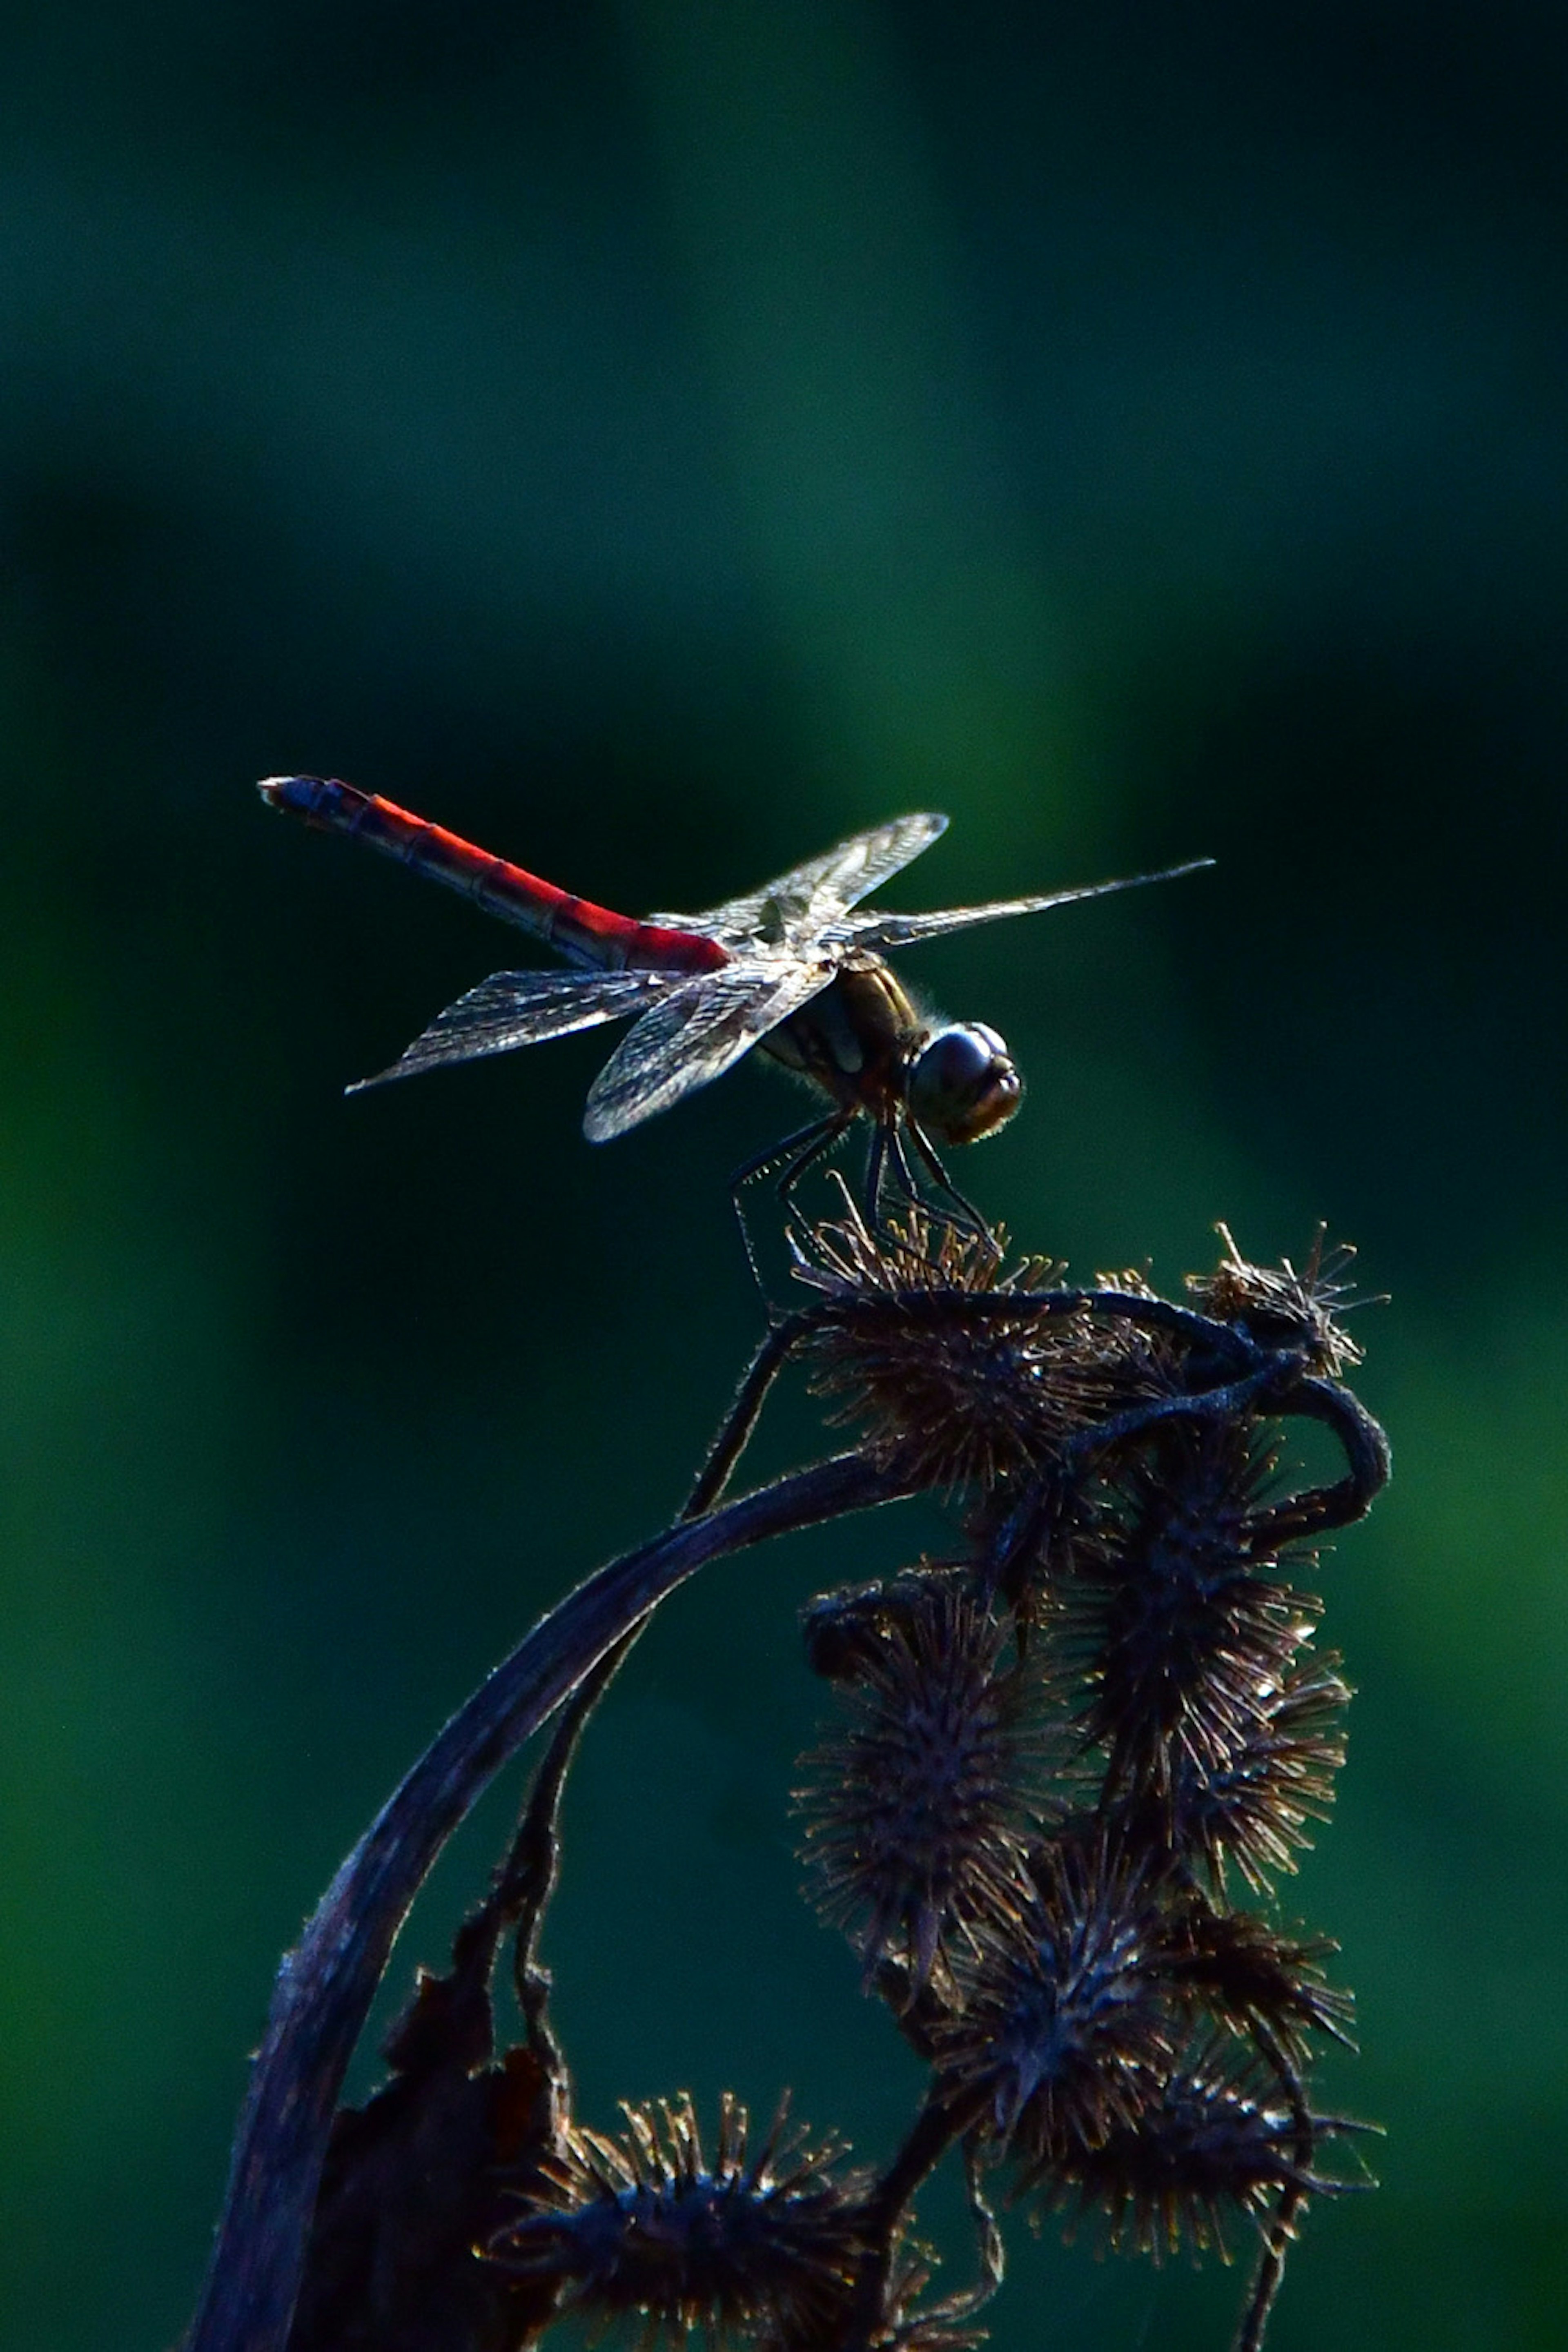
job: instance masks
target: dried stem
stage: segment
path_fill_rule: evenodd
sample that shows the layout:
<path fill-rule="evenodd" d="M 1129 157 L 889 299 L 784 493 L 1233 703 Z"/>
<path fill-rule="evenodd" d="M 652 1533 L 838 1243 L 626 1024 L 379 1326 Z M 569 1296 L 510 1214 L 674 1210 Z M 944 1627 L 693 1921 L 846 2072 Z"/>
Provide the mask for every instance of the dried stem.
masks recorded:
<path fill-rule="evenodd" d="M 399 1927 L 441 1849 L 497 1772 L 616 1643 L 705 1562 L 786 1532 L 899 1497 L 909 1486 L 898 1475 L 849 1454 L 784 1478 L 709 1517 L 691 1519 L 592 1576 L 536 1627 L 438 1734 L 341 1867 L 294 1950 L 284 1958 L 237 2134 L 226 2205 L 186 2352 L 279 2352 L 288 2336 L 329 2132 L 343 2077 Z"/>
<path fill-rule="evenodd" d="M 1261 2352 L 1268 2324 L 1279 2292 L 1297 2217 L 1305 2210 L 1309 2192 L 1297 2181 L 1283 2187 L 1274 2214 L 1267 2226 L 1254 2281 L 1234 2339 L 1233 2352 Z M 1255 2039 L 1268 2058 L 1290 2102 L 1296 2130 L 1298 2165 L 1303 2176 L 1311 2173 L 1316 2137 L 1312 2118 L 1298 2071 L 1272 2034 L 1255 2029 Z"/>

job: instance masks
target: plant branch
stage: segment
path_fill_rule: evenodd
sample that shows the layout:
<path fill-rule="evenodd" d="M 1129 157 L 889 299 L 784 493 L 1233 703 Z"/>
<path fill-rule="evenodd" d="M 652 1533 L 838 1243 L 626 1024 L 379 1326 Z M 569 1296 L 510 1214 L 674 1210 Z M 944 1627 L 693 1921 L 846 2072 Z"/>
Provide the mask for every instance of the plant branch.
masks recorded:
<path fill-rule="evenodd" d="M 226 2205 L 200 2303 L 184 2352 L 280 2352 L 289 2331 L 329 2132 L 345 2072 L 399 1927 L 441 1849 L 496 1773 L 616 1643 L 705 1562 L 779 1535 L 903 1496 L 909 1480 L 849 1454 L 786 1476 L 712 1515 L 688 1520 L 595 1574 L 541 1622 L 448 1722 L 343 1863 L 295 1948 L 280 1965 L 268 2024 L 237 2132 Z"/>

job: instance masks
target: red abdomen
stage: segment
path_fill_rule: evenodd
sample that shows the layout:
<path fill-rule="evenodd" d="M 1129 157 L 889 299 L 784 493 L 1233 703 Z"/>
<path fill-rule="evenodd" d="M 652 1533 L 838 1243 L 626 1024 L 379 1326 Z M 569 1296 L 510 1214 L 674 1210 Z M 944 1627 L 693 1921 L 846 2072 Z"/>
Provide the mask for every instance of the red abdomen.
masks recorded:
<path fill-rule="evenodd" d="M 464 895 L 479 907 L 545 940 L 571 961 L 594 966 L 698 972 L 717 968 L 730 961 L 722 946 L 700 935 L 634 920 L 571 894 L 378 796 L 337 781 L 308 776 L 265 779 L 258 788 L 270 807 L 295 814 L 312 826 L 353 836 Z"/>

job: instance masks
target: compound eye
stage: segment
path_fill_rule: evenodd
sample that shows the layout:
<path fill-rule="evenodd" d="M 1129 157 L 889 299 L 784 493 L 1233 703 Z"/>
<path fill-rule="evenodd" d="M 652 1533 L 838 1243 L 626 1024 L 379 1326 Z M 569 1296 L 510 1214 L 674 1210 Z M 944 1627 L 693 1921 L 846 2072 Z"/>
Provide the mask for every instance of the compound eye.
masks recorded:
<path fill-rule="evenodd" d="M 924 1048 L 910 1070 L 908 1091 L 910 1111 L 921 1126 L 932 1130 L 946 1143 L 973 1140 L 1003 1124 L 1017 1109 L 1023 1086 L 1002 1037 L 991 1027 L 977 1024 L 952 1027 L 938 1033 Z"/>

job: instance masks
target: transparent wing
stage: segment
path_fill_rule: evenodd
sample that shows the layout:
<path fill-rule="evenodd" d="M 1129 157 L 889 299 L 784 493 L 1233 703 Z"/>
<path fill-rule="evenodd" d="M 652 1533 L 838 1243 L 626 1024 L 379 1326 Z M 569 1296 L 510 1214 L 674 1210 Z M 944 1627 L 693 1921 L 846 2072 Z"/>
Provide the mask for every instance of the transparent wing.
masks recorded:
<path fill-rule="evenodd" d="M 892 950 L 1004 919 L 1042 911 L 1066 904 L 1100 898 L 1146 884 L 1174 878 L 1212 866 L 1215 861 L 1205 857 L 1156 872 L 1077 887 L 1056 893 L 916 915 L 875 914 L 832 926 L 829 940 L 878 951 Z"/>
<path fill-rule="evenodd" d="M 440 1066 L 505 1052 L 643 1012 L 658 996 L 680 986 L 679 976 L 649 971 L 583 972 L 531 971 L 497 972 L 447 1008 L 389 1068 L 346 1089 L 350 1094 Z"/>
<path fill-rule="evenodd" d="M 826 961 L 780 965 L 736 965 L 679 983 L 637 1023 L 601 1071 L 589 1094 L 584 1119 L 584 1132 L 591 1141 L 605 1141 L 661 1111 L 718 1077 L 764 1035 L 819 993 L 833 978 L 835 966 Z"/>
<path fill-rule="evenodd" d="M 648 919 L 728 940 L 757 940 L 780 944 L 802 930 L 808 938 L 818 928 L 832 921 L 913 860 L 946 829 L 948 819 L 939 813 L 910 814 L 849 838 L 751 893 L 695 915 L 658 916 Z"/>

